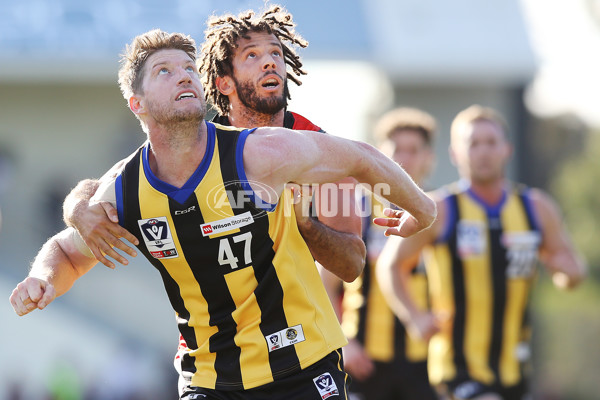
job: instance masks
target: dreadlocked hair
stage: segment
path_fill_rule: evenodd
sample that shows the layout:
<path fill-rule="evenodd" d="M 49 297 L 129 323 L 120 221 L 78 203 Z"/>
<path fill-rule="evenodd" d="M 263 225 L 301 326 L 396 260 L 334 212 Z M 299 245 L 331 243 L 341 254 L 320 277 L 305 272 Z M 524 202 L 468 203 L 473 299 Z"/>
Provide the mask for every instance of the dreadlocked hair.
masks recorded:
<path fill-rule="evenodd" d="M 208 27 L 205 33 L 205 40 L 201 50 L 201 57 L 199 61 L 199 70 L 204 88 L 206 101 L 211 104 L 222 115 L 228 115 L 229 101 L 228 97 L 220 93 L 216 85 L 216 77 L 233 76 L 233 66 L 232 61 L 235 50 L 238 46 L 237 42 L 241 38 L 250 39 L 249 33 L 266 33 L 275 35 L 281 44 L 285 63 L 291 70 L 286 72 L 286 77 L 299 86 L 302 82 L 297 78 L 307 73 L 302 69 L 303 65 L 295 50 L 297 47 L 306 48 L 309 43 L 294 31 L 295 24 L 292 19 L 292 15 L 279 5 L 273 5 L 257 17 L 252 10 L 241 13 L 236 16 L 229 14 L 211 17 L 208 22 Z M 285 91 L 287 99 L 291 99 L 286 82 Z"/>
<path fill-rule="evenodd" d="M 168 33 L 158 29 L 154 29 L 143 34 L 136 36 L 133 40 L 131 44 L 127 45 L 125 50 L 121 57 L 121 66 L 119 70 L 119 76 L 118 80 L 121 91 L 127 101 L 134 93 L 141 93 L 141 84 L 143 80 L 144 72 L 144 64 L 151 55 L 160 50 L 170 49 L 183 50 L 195 63 L 196 59 L 196 45 L 194 40 L 190 36 L 180 33 Z"/>

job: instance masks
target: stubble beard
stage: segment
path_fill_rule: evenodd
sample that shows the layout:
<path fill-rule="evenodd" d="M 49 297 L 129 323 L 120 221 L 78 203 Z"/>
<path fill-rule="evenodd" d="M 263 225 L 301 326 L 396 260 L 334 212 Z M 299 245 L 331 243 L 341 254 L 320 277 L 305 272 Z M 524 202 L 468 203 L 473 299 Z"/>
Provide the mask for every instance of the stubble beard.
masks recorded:
<path fill-rule="evenodd" d="M 202 102 L 200 106 L 194 110 L 189 110 L 173 109 L 168 106 L 153 104 L 155 103 L 149 103 L 149 111 L 155 121 L 159 124 L 169 129 L 184 130 L 196 128 L 197 129 L 204 118 L 206 114 L 206 105 Z"/>
<path fill-rule="evenodd" d="M 492 171 L 484 172 L 480 171 L 474 172 L 472 170 L 470 180 L 475 183 L 482 185 L 490 185 L 500 181 L 504 179 L 504 175 L 501 169 L 500 171 Z"/>
<path fill-rule="evenodd" d="M 234 78 L 239 99 L 244 106 L 254 111 L 262 114 L 273 115 L 277 113 L 286 107 L 288 94 L 287 79 L 284 83 L 284 89 L 282 95 L 278 96 L 261 97 L 257 95 L 257 92 L 254 85 L 250 81 L 240 82 Z"/>

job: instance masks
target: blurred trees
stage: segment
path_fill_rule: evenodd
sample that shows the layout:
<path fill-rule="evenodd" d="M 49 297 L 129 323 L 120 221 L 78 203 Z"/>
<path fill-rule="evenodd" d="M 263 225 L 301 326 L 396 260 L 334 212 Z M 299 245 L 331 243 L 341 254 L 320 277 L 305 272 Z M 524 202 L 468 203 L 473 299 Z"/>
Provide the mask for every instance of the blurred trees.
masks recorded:
<path fill-rule="evenodd" d="M 600 368 L 600 349 L 597 345 L 597 339 L 600 335 L 600 246 L 597 239 L 600 234 L 600 131 L 592 131 L 573 116 L 565 116 L 551 120 L 538 121 L 526 141 L 530 165 L 520 164 L 536 186 L 546 189 L 555 197 L 563 212 L 566 224 L 576 247 L 585 256 L 590 269 L 588 279 L 575 291 L 566 293 L 554 288 L 547 274 L 542 274 L 541 280 L 534 290 L 532 309 L 535 326 L 534 337 L 535 399 L 546 400 L 590 400 L 598 398 L 598 372 Z"/>
<path fill-rule="evenodd" d="M 590 273 L 597 277 L 600 272 L 600 247 L 598 243 L 598 236 L 600 232 L 600 130 L 589 134 L 583 151 L 565 162 L 551 183 L 551 190 L 562 206 L 566 221 L 577 247 L 587 258 L 590 268 Z"/>

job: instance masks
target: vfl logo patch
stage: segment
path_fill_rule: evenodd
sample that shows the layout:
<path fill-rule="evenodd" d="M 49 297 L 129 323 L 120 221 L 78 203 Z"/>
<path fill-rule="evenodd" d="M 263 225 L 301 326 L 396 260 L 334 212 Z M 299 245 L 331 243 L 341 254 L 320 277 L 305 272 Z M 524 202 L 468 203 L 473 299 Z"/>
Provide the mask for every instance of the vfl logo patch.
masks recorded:
<path fill-rule="evenodd" d="M 204 237 L 229 231 L 243 227 L 252 224 L 254 220 L 251 213 L 249 211 L 242 214 L 212 222 L 203 224 L 199 227 L 201 227 L 202 234 Z"/>
<path fill-rule="evenodd" d="M 277 349 L 282 347 L 281 344 L 280 338 L 278 334 L 274 334 L 270 336 L 268 340 L 269 340 L 270 351 Z"/>
<path fill-rule="evenodd" d="M 464 259 L 483 255 L 487 247 L 487 233 L 484 225 L 481 221 L 460 220 L 457 225 L 457 249 L 460 257 Z"/>
<path fill-rule="evenodd" d="M 293 327 L 286 328 L 278 332 L 265 336 L 265 338 L 269 347 L 269 352 L 285 347 L 304 341 L 305 339 L 302 327 L 302 325 L 297 325 Z"/>
<path fill-rule="evenodd" d="M 165 259 L 179 257 L 172 238 L 169 226 L 166 217 L 157 217 L 148 219 L 138 220 L 138 224 L 147 248 L 150 253 L 154 258 L 161 259 Z"/>
<path fill-rule="evenodd" d="M 318 390 L 320 395 L 323 400 L 333 396 L 339 396 L 339 391 L 330 373 L 325 373 L 313 379 L 313 381 Z"/>

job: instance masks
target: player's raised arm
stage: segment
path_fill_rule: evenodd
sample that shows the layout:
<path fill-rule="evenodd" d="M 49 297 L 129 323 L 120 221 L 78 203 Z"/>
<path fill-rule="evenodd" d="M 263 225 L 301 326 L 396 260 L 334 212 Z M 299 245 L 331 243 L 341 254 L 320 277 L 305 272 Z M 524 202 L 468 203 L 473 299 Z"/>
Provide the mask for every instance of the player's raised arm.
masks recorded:
<path fill-rule="evenodd" d="M 389 194 L 383 194 L 386 199 L 407 211 L 410 215 L 405 213 L 397 230 L 398 235 L 409 236 L 431 225 L 436 215 L 436 207 L 434 201 L 427 196 L 401 167 L 372 146 L 366 143 L 308 131 L 293 131 L 282 128 L 260 128 L 248 137 L 244 150 L 244 165 L 248 178 L 269 185 L 279 193 L 286 182 L 307 183 L 315 183 L 336 182 L 348 176 L 352 176 L 360 182 L 374 187 L 384 185 L 389 189 Z"/>
<path fill-rule="evenodd" d="M 560 209 L 558 205 L 552 197 L 546 193 L 538 189 L 532 189 L 532 197 L 541 227 L 543 240 L 540 250 L 540 258 L 543 264 L 551 274 L 554 284 L 561 289 L 570 289 L 579 285 L 585 278 L 587 274 L 587 267 L 585 259 L 581 256 L 574 246 L 569 233 L 563 223 Z"/>

